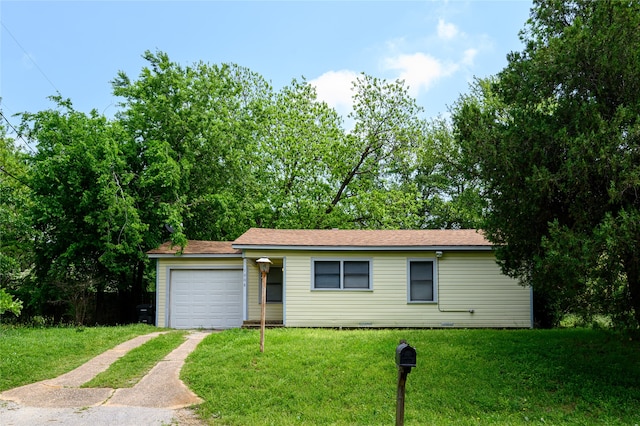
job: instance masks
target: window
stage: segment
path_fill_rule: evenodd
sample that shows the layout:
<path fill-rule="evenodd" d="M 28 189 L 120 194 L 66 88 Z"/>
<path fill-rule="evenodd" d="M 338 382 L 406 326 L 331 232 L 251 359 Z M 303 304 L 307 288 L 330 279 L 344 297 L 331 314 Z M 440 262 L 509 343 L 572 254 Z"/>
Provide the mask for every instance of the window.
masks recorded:
<path fill-rule="evenodd" d="M 266 290 L 266 303 L 282 303 L 283 281 L 283 273 L 281 267 L 271 267 L 267 275 Z M 261 296 L 261 291 L 259 291 L 259 296 Z M 259 303 L 261 303 L 261 299 L 259 299 Z"/>
<path fill-rule="evenodd" d="M 343 261 L 343 288 L 348 289 L 354 288 L 365 289 L 369 288 L 369 261 Z"/>
<path fill-rule="evenodd" d="M 313 283 L 312 287 L 315 289 L 342 289 L 346 290 L 355 289 L 371 289 L 371 284 L 370 261 L 366 260 L 315 260 L 313 263 Z"/>
<path fill-rule="evenodd" d="M 434 262 L 430 260 L 417 260 L 413 261 L 409 261 L 409 302 L 436 302 L 436 287 L 434 284 Z"/>
<path fill-rule="evenodd" d="M 340 289 L 340 261 L 316 261 L 314 264 L 314 287 L 319 288 Z"/>

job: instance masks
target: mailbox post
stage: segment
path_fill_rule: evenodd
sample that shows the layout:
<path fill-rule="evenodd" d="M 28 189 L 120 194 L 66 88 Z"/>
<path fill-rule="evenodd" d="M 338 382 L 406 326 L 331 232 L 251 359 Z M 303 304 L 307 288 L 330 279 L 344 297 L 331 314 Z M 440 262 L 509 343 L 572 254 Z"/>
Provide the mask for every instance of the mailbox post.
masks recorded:
<path fill-rule="evenodd" d="M 397 404 L 396 409 L 396 426 L 404 426 L 404 411 L 405 389 L 407 375 L 411 372 L 412 367 L 416 367 L 416 350 L 412 347 L 403 338 L 400 342 L 396 349 L 396 364 L 398 368 Z"/>

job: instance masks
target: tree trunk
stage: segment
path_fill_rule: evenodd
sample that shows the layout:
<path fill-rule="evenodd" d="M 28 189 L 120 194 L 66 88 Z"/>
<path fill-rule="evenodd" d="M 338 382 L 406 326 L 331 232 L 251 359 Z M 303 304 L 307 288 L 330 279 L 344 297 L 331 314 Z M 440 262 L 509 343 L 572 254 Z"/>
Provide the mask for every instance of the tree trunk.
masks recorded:
<path fill-rule="evenodd" d="M 361 156 L 357 164 L 350 170 L 342 181 L 341 185 L 336 194 L 330 203 L 327 207 L 325 211 L 325 215 L 329 215 L 342 198 L 345 191 L 347 187 L 351 182 L 359 171 L 361 167 L 364 163 L 367 158 L 372 152 L 371 146 L 367 146 L 361 154 Z M 318 226 L 320 223 L 320 219 L 317 224 Z"/>

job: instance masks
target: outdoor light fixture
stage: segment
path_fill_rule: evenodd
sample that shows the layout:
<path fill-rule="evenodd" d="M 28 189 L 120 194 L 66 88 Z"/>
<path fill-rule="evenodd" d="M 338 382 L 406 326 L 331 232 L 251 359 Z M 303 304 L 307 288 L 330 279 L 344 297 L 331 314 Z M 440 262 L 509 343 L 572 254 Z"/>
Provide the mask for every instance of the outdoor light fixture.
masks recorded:
<path fill-rule="evenodd" d="M 259 259 L 255 261 L 259 266 L 261 273 L 261 286 L 262 290 L 261 295 L 261 321 L 260 344 L 260 351 L 264 353 L 264 337 L 266 318 L 266 289 L 267 275 L 269 271 L 270 266 L 272 263 L 269 258 L 264 257 Z"/>
<path fill-rule="evenodd" d="M 261 272 L 268 273 L 270 268 L 270 266 L 272 263 L 270 259 L 268 258 L 264 258 L 264 257 L 257 260 L 256 261 L 256 262 L 259 266 Z"/>
<path fill-rule="evenodd" d="M 436 251 L 435 254 L 437 258 L 438 258 L 442 257 L 443 253 L 442 251 Z"/>

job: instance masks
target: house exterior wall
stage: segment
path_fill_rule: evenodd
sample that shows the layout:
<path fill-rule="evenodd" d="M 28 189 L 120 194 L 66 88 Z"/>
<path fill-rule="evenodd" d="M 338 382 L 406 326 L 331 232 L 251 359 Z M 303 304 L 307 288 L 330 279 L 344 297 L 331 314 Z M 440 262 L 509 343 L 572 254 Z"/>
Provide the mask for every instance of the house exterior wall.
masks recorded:
<path fill-rule="evenodd" d="M 157 258 L 156 295 L 156 324 L 161 327 L 168 327 L 168 297 L 170 273 L 170 269 L 242 269 L 243 263 L 241 257 L 225 258 L 195 258 L 175 257 Z"/>
<path fill-rule="evenodd" d="M 532 326 L 530 289 L 521 286 L 514 280 L 501 274 L 492 251 L 446 252 L 439 260 L 434 252 L 328 251 L 274 251 L 269 253 L 246 250 L 247 257 L 259 257 L 264 256 L 284 258 L 286 262 L 284 306 L 285 325 L 289 327 L 499 327 L 528 328 Z M 369 259 L 372 263 L 372 290 L 312 290 L 311 264 L 314 259 Z M 408 303 L 408 284 L 407 279 L 409 259 L 436 260 L 437 303 Z M 251 296 L 249 300 L 258 300 L 256 294 Z M 255 311 L 250 309 L 251 318 Z"/>

